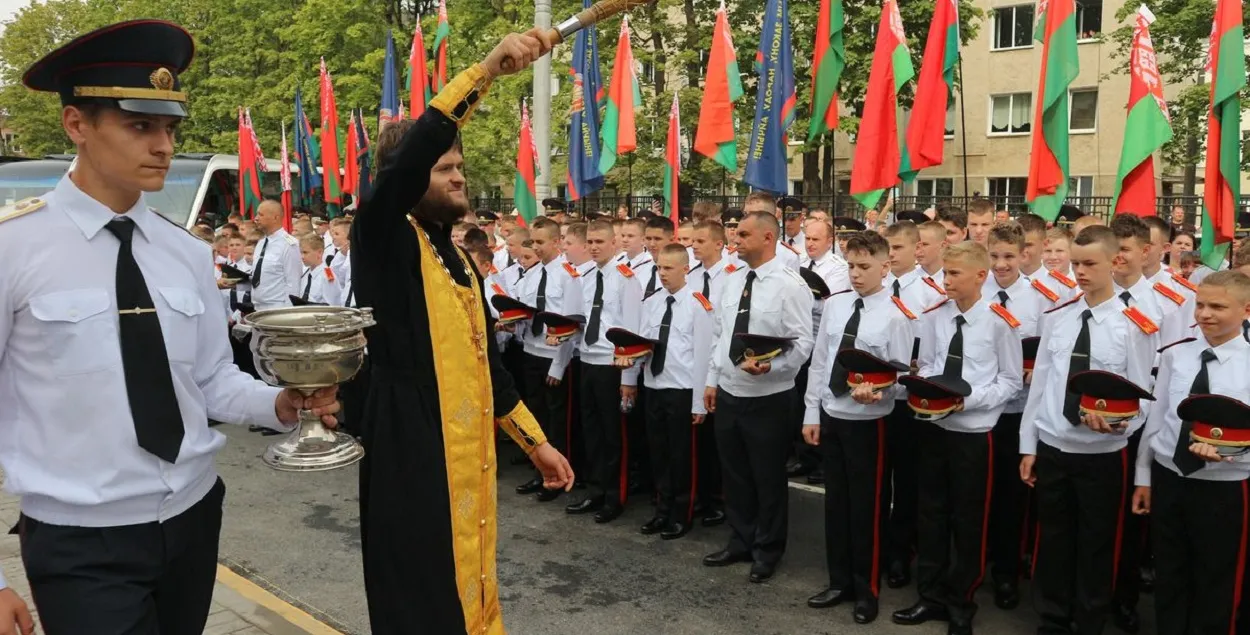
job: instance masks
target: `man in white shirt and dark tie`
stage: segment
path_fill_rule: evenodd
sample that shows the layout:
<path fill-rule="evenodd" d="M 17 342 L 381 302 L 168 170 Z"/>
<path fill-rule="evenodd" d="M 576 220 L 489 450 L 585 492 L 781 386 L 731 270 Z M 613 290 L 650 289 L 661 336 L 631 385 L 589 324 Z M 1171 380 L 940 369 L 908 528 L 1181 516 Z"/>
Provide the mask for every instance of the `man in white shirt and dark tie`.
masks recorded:
<path fill-rule="evenodd" d="M 304 269 L 297 239 L 283 229 L 283 210 L 280 202 L 268 199 L 260 204 L 256 213 L 255 223 L 265 234 L 256 248 L 255 261 L 252 273 L 252 300 L 258 311 L 291 305 L 289 295 L 300 295 L 299 281 Z"/>

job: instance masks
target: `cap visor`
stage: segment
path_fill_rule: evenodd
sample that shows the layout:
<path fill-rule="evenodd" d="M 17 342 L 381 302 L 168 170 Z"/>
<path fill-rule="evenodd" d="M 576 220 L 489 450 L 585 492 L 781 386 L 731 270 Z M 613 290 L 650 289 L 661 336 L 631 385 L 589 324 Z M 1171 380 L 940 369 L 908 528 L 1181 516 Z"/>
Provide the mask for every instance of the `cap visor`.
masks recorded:
<path fill-rule="evenodd" d="M 128 112 L 142 114 L 171 116 L 184 118 L 188 116 L 185 106 L 180 102 L 160 100 L 134 99 L 121 99 L 116 101 L 119 109 Z"/>

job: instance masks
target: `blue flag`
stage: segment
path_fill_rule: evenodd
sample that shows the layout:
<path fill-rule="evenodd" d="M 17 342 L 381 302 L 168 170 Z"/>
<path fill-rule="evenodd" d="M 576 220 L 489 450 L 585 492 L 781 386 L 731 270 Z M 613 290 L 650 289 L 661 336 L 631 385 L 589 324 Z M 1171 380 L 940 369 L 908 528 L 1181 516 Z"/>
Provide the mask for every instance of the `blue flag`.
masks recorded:
<path fill-rule="evenodd" d="M 796 95 L 787 0 L 768 0 L 755 66 L 759 76 L 756 110 L 747 158 L 744 181 L 754 188 L 780 194 L 788 193 L 787 129 L 795 119 Z"/>
<path fill-rule="evenodd" d="M 382 94 L 378 117 L 380 124 L 386 122 L 398 120 L 400 109 L 398 87 L 398 77 L 396 69 L 394 45 L 391 31 L 389 28 L 387 33 L 383 76 L 382 81 Z"/>
<path fill-rule="evenodd" d="M 299 175 L 299 187 L 295 188 L 297 201 L 303 206 L 311 203 L 314 199 L 314 190 L 322 186 L 322 180 L 316 169 L 320 164 L 320 147 L 312 133 L 312 129 L 303 109 L 301 90 L 297 87 L 295 99 L 294 144 L 294 151 L 297 162 Z"/>
<path fill-rule="evenodd" d="M 568 200 L 576 200 L 602 188 L 604 184 L 604 176 L 599 170 L 600 140 L 600 116 L 598 107 L 602 85 L 599 65 L 596 29 L 582 29 L 577 35 L 573 50 L 572 75 L 573 89 L 570 128 L 570 144 L 568 178 Z M 591 5 L 590 0 L 583 0 L 583 6 L 588 9 Z"/>
<path fill-rule="evenodd" d="M 368 199 L 371 193 L 372 178 L 371 173 L 371 150 L 368 132 L 364 125 L 363 114 L 363 108 L 355 119 L 356 132 L 359 145 L 359 150 L 357 155 L 358 173 L 358 190 L 355 194 L 357 200 L 363 201 Z"/>

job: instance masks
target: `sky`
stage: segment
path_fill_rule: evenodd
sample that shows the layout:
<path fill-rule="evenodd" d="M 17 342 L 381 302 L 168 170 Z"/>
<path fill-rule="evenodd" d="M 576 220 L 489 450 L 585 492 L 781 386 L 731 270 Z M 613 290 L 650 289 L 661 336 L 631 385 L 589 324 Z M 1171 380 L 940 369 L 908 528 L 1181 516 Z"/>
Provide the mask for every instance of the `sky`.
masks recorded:
<path fill-rule="evenodd" d="M 0 30 L 3 30 L 4 26 L 3 23 L 9 21 L 16 13 L 20 9 L 30 4 L 33 0 L 0 0 Z"/>

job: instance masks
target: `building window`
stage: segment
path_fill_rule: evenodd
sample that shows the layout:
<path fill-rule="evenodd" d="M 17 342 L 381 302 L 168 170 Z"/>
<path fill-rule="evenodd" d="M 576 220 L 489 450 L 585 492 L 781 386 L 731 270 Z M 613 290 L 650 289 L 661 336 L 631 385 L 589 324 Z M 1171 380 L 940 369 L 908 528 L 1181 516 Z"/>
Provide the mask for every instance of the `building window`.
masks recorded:
<path fill-rule="evenodd" d="M 956 125 L 956 108 L 953 94 L 948 100 L 946 114 L 945 118 L 944 133 L 945 138 L 949 139 L 953 139 L 955 135 Z"/>
<path fill-rule="evenodd" d="M 1094 40 L 1100 36 L 1102 28 L 1102 13 L 1103 5 L 1101 1 L 1077 1 L 1075 14 L 1076 28 L 1079 40 Z"/>
<path fill-rule="evenodd" d="M 1027 185 L 1027 177 L 995 177 L 987 179 L 987 189 L 990 197 L 994 198 L 1017 197 L 1021 197 L 1025 196 Z"/>
<path fill-rule="evenodd" d="M 1075 176 L 1069 178 L 1069 185 L 1068 198 L 1087 198 L 1093 196 L 1093 176 Z"/>
<path fill-rule="evenodd" d="M 1028 134 L 1031 129 L 1031 112 L 1032 106 L 1030 93 L 1018 93 L 1006 95 L 991 96 L 991 116 L 988 134 L 995 135 Z"/>
<path fill-rule="evenodd" d="M 1075 90 L 1070 92 L 1070 112 L 1069 129 L 1071 133 L 1082 132 L 1092 132 L 1096 130 L 1098 95 L 1098 89 L 1087 89 L 1085 90 Z"/>
<path fill-rule="evenodd" d="M 803 196 L 804 192 L 804 182 L 801 180 L 792 180 L 791 183 L 791 195 L 796 196 Z"/>
<path fill-rule="evenodd" d="M 1000 50 L 1018 48 L 1031 47 L 1034 27 L 1034 5 L 1022 5 L 1011 7 L 1000 8 L 994 10 L 994 33 L 992 43 L 993 50 Z"/>
<path fill-rule="evenodd" d="M 915 180 L 916 207 L 923 207 L 936 206 L 938 199 L 947 199 L 953 196 L 953 178 L 936 178 L 932 179 L 919 179 Z"/>

